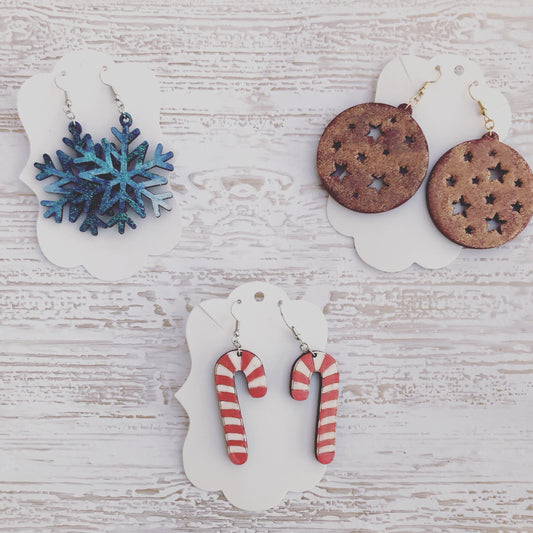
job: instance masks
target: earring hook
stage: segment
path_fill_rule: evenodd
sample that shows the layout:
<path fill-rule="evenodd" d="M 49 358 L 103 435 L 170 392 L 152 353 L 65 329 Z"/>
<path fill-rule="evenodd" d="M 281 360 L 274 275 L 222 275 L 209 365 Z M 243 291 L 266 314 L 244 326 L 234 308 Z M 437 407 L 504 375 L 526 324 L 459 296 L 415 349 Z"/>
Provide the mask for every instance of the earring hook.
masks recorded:
<path fill-rule="evenodd" d="M 409 106 L 412 108 L 417 105 L 427 90 L 428 86 L 435 83 L 440 80 L 442 73 L 440 65 L 436 65 L 435 68 L 439 74 L 437 78 L 433 80 L 429 80 L 425 82 L 415 95 L 410 98 L 407 104 Z"/>
<path fill-rule="evenodd" d="M 284 314 L 283 309 L 283 301 L 279 299 L 278 305 L 282 318 L 285 324 L 291 331 L 296 340 L 300 343 L 300 350 L 305 353 L 310 351 L 309 346 L 302 338 L 302 337 L 297 331 L 294 326 L 291 326 L 288 322 Z M 313 352 L 313 358 L 315 355 Z"/>
<path fill-rule="evenodd" d="M 54 83 L 59 90 L 63 91 L 65 99 L 64 106 L 63 110 L 65 114 L 70 121 L 75 121 L 75 115 L 72 109 L 72 102 L 68 91 L 58 83 L 58 76 L 54 76 Z M 61 71 L 58 75 L 63 78 L 67 75 L 65 71 Z"/>
<path fill-rule="evenodd" d="M 472 86 L 476 87 L 480 83 L 475 79 L 468 87 L 468 91 L 469 95 L 478 105 L 480 113 L 483 117 L 485 127 L 491 136 L 492 136 L 495 125 L 494 120 L 488 116 L 486 107 L 482 103 L 479 99 L 474 96 L 473 95 L 471 90 Z"/>
<path fill-rule="evenodd" d="M 99 72 L 99 78 L 102 83 L 107 86 L 110 87 L 113 93 L 115 102 L 119 111 L 121 114 L 125 113 L 125 105 L 121 98 L 119 94 L 112 84 L 105 81 L 102 77 L 102 73 L 108 71 L 108 66 L 104 64 Z"/>
<path fill-rule="evenodd" d="M 235 321 L 235 326 L 232 338 L 232 342 L 237 351 L 237 355 L 241 357 L 242 351 L 242 346 L 239 341 L 240 331 L 239 327 L 240 323 L 239 319 L 236 317 L 233 311 L 235 304 L 241 304 L 242 300 L 238 299 L 232 303 L 230 308 L 230 312 Z"/>

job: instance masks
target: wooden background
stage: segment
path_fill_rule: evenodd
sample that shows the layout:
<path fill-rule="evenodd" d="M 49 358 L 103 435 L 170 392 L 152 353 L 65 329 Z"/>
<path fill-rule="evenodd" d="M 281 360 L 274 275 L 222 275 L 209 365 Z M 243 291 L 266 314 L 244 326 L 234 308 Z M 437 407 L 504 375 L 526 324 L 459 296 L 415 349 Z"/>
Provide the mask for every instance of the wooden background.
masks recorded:
<path fill-rule="evenodd" d="M 533 163 L 533 2 L 525 0 L 330 2 L 258 0 L 116 0 L 0 0 L 0 273 L 0 531 L 8 531 L 356 531 L 443 531 L 533 532 L 533 224 L 514 242 L 494 251 L 466 251 L 449 267 L 432 272 L 415 266 L 397 274 L 379 273 L 358 260 L 350 240 L 334 232 L 325 218 L 326 195 L 314 171 L 315 148 L 324 125 L 345 106 L 372 99 L 379 71 L 396 54 L 460 53 L 480 63 L 492 85 L 501 89 L 512 104 L 513 124 L 507 141 Z M 280 506 L 262 514 L 236 510 L 220 495 L 193 488 L 182 470 L 181 451 L 189 420 L 173 395 L 186 378 L 190 364 L 183 331 L 190 309 L 205 298 L 224 297 L 239 283 L 260 278 L 284 287 L 293 299 L 309 294 L 323 305 L 330 326 L 329 349 L 338 358 L 343 376 L 337 458 L 315 490 L 287 496 Z M 34 224 L 39 211 L 36 198 L 17 178 L 29 150 L 16 110 L 16 91 L 29 76 L 48 71 L 65 52 L 87 47 L 111 53 L 116 60 L 145 62 L 158 73 L 165 99 L 161 117 L 163 130 L 176 153 L 173 190 L 182 208 L 185 227 L 181 244 L 169 255 L 151 259 L 145 269 L 123 283 L 104 283 L 90 277 L 83 269 L 61 270 L 46 262 L 38 249 Z"/>

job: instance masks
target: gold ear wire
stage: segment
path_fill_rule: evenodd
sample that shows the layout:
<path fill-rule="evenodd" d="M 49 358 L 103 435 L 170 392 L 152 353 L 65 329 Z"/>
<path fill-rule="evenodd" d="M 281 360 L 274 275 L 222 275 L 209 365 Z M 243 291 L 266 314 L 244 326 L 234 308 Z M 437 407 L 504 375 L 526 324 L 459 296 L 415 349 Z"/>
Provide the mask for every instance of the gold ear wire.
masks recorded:
<path fill-rule="evenodd" d="M 478 86 L 479 82 L 475 79 L 468 87 L 468 92 L 470 96 L 478 105 L 481 115 L 483 116 L 485 128 L 486 128 L 490 135 L 492 135 L 494 128 L 495 124 L 493 119 L 488 116 L 486 107 L 482 103 L 479 99 L 474 96 L 473 95 L 471 90 L 472 86 Z"/>
<path fill-rule="evenodd" d="M 409 106 L 412 108 L 419 103 L 419 102 L 426 91 L 429 85 L 435 83 L 440 80 L 442 74 L 441 70 L 440 65 L 436 65 L 435 68 L 439 74 L 435 80 L 429 80 L 425 82 L 415 95 L 410 98 L 407 104 Z"/>

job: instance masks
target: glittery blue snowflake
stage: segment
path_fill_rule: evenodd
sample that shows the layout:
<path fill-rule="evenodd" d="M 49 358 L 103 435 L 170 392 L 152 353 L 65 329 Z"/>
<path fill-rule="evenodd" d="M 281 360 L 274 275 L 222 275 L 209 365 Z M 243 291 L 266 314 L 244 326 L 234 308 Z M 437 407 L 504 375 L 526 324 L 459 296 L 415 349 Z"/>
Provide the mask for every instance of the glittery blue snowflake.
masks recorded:
<path fill-rule="evenodd" d="M 62 168 L 56 169 L 48 154 L 44 154 L 44 163 L 34 163 L 41 171 L 37 176 L 38 181 L 54 175 L 57 181 L 45 187 L 44 191 L 59 194 L 60 198 L 54 201 L 44 201 L 40 203 L 48 208 L 44 217 L 55 216 L 56 222 L 61 222 L 65 205 L 69 207 L 69 220 L 75 222 L 81 214 L 85 213 L 85 219 L 80 227 L 81 231 L 90 230 L 93 235 L 97 235 L 99 227 L 104 228 L 117 226 L 119 233 L 124 234 L 126 225 L 135 230 L 136 225 L 127 211 L 131 209 L 142 218 L 146 218 L 145 199 L 150 201 L 155 215 L 159 217 L 161 208 L 171 210 L 166 200 L 172 197 L 172 192 L 153 192 L 151 188 L 167 184 L 167 179 L 153 172 L 157 168 L 172 171 L 174 166 L 166 161 L 173 157 L 173 152 L 162 153 L 162 144 L 158 144 L 152 159 L 145 161 L 149 144 L 145 141 L 130 152 L 128 147 L 140 134 L 139 129 L 129 130 L 133 120 L 128 113 L 122 113 L 120 117 L 121 131 L 113 127 L 111 131 L 118 141 L 118 146 L 104 138 L 101 143 L 94 143 L 90 135 L 81 136 L 81 126 L 74 122 L 68 126 L 72 139 L 66 138 L 62 141 L 76 153 L 73 158 L 61 151 L 56 152 Z"/>

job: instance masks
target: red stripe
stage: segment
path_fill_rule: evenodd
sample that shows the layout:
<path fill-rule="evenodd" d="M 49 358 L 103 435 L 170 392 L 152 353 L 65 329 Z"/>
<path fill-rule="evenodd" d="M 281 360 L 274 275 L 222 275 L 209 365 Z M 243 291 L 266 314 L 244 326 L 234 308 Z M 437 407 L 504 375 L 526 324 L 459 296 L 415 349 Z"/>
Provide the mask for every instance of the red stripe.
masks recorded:
<path fill-rule="evenodd" d="M 312 374 L 315 371 L 313 357 L 311 353 L 307 353 L 309 354 L 304 354 L 300 359 L 305 365 Z"/>
<path fill-rule="evenodd" d="M 229 357 L 227 353 L 226 352 L 218 361 L 218 363 L 228 369 L 231 373 L 235 373 L 236 369 L 234 365 Z"/>
<path fill-rule="evenodd" d="M 325 440 L 319 442 L 317 445 L 318 451 L 317 453 L 320 453 L 320 448 L 321 448 L 328 445 L 335 445 L 335 438 L 331 439 Z"/>
<path fill-rule="evenodd" d="M 310 378 L 309 378 L 302 373 L 296 370 L 292 372 L 292 381 L 294 381 L 300 383 L 305 383 L 303 384 L 309 385 L 310 381 Z"/>
<path fill-rule="evenodd" d="M 319 370 L 320 373 L 322 373 L 333 364 L 336 362 L 334 358 L 328 354 L 326 353 Z"/>
<path fill-rule="evenodd" d="M 335 383 L 339 383 L 339 374 L 337 373 L 335 374 L 333 374 L 324 378 L 322 378 L 322 386 L 323 386 Z"/>
<path fill-rule="evenodd" d="M 263 366 L 260 366 L 253 371 L 248 375 L 247 380 L 249 382 L 259 377 L 265 376 L 265 372 Z"/>
<path fill-rule="evenodd" d="M 241 370 L 244 371 L 249 364 L 252 359 L 256 357 L 255 355 L 248 351 L 244 350 L 242 350 L 241 355 Z"/>
<path fill-rule="evenodd" d="M 325 465 L 330 464 L 333 460 L 335 455 L 334 451 L 330 451 L 332 452 L 327 452 L 319 454 L 317 452 L 317 458 L 320 463 Z"/>
<path fill-rule="evenodd" d="M 221 409 L 220 411 L 221 417 L 225 418 L 230 417 L 232 417 L 242 419 L 241 411 L 238 409 Z"/>
<path fill-rule="evenodd" d="M 332 423 L 326 424 L 318 427 L 317 430 L 317 434 L 319 435 L 330 432 L 335 432 L 336 426 L 336 421 Z"/>
<path fill-rule="evenodd" d="M 307 399 L 307 398 L 309 394 L 309 389 L 304 390 L 300 389 L 291 389 L 291 394 L 293 398 L 294 399 L 300 401 Z"/>
<path fill-rule="evenodd" d="M 227 376 L 223 375 L 217 375 L 219 374 L 215 375 L 215 384 L 218 385 L 225 385 L 234 387 L 235 385 L 234 378 L 232 377 Z"/>
<path fill-rule="evenodd" d="M 258 398 L 262 397 L 266 395 L 267 390 L 266 386 L 257 386 L 253 387 L 249 388 L 250 395 L 254 398 Z"/>
<path fill-rule="evenodd" d="M 226 392 L 220 391 L 222 392 L 217 392 L 217 396 L 219 401 L 231 402 L 238 403 L 238 398 L 236 394 L 234 393 Z"/>
<path fill-rule="evenodd" d="M 239 453 L 231 452 L 233 453 L 228 453 L 228 455 L 233 464 L 240 465 L 244 464 L 247 460 L 248 456 L 246 452 L 237 452 Z"/>
<path fill-rule="evenodd" d="M 337 408 L 332 408 L 322 409 L 322 406 L 320 409 L 319 415 L 319 419 L 321 419 L 328 416 L 336 416 L 337 412 Z"/>
<path fill-rule="evenodd" d="M 334 390 L 321 394 L 320 401 L 321 403 L 325 403 L 325 402 L 338 399 L 338 390 Z"/>
<path fill-rule="evenodd" d="M 245 440 L 227 440 L 226 443 L 227 446 L 239 446 L 247 448 Z"/>
<path fill-rule="evenodd" d="M 245 434 L 245 431 L 244 426 L 240 425 L 228 424 L 224 426 L 224 432 L 227 433 L 239 433 L 243 435 Z"/>

